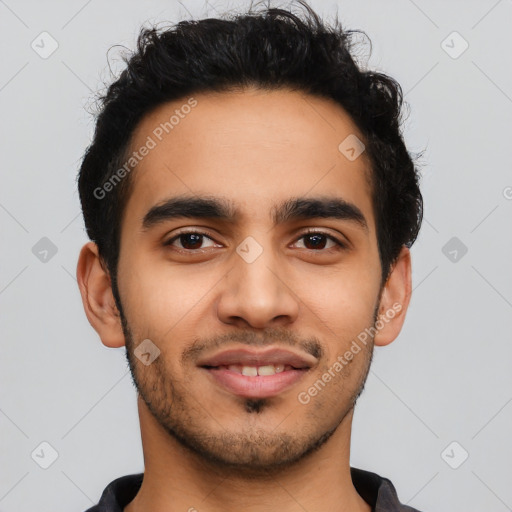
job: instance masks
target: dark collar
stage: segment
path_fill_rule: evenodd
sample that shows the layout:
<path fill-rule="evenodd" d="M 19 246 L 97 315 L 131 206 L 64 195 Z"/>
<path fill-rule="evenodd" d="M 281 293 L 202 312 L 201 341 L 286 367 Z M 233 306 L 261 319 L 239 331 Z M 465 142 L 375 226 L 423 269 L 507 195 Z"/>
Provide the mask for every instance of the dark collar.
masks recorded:
<path fill-rule="evenodd" d="M 391 481 L 374 473 L 351 467 L 351 475 L 354 486 L 358 493 L 372 508 L 372 512 L 420 512 L 415 509 L 401 504 L 398 499 L 396 491 Z M 118 478 L 110 483 L 103 492 L 99 503 L 85 512 L 123 512 L 123 509 L 134 499 L 142 484 L 144 473 L 128 475 Z"/>

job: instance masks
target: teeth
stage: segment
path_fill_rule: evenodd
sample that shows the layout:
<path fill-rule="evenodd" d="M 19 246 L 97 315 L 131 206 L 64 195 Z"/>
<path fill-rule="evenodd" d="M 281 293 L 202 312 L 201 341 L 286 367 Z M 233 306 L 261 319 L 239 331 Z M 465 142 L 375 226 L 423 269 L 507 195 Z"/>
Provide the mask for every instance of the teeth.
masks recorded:
<path fill-rule="evenodd" d="M 247 376 L 256 376 L 258 375 L 258 371 L 257 367 L 245 366 L 243 366 L 242 369 L 242 375 Z"/>
<path fill-rule="evenodd" d="M 262 376 L 273 375 L 285 371 L 285 369 L 290 370 L 293 368 L 288 365 L 279 364 L 277 365 L 267 365 L 258 367 L 252 366 L 231 365 L 227 366 L 228 370 L 247 376 Z"/>
<path fill-rule="evenodd" d="M 262 366 L 258 367 L 257 371 L 258 375 L 274 375 L 276 372 L 274 365 L 265 365 L 267 366 Z"/>

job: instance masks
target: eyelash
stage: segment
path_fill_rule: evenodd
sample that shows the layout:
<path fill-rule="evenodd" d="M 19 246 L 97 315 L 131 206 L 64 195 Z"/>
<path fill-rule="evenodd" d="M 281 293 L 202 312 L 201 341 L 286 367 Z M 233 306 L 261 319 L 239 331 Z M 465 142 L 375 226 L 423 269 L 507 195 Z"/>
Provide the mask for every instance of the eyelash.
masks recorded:
<path fill-rule="evenodd" d="M 327 249 L 305 249 L 311 252 L 327 252 L 333 249 L 339 250 L 343 250 L 348 248 L 347 244 L 339 240 L 335 237 L 325 232 L 316 230 L 313 230 L 302 233 L 295 241 L 295 242 L 307 236 L 319 235 L 325 237 L 333 242 L 339 247 Z M 211 236 L 206 233 L 198 231 L 193 230 L 189 231 L 184 231 L 179 233 L 167 241 L 162 245 L 167 246 L 172 246 L 172 243 L 184 235 L 191 234 L 199 235 L 210 239 L 215 242 Z M 203 249 L 186 249 L 178 248 L 176 249 L 182 252 L 192 253 L 201 251 Z"/>

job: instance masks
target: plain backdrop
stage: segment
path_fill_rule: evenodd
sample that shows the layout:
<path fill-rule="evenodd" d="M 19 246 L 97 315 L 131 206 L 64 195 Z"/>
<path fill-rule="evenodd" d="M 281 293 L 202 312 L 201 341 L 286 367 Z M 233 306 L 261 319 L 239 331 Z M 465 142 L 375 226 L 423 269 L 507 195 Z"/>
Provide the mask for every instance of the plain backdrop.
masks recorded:
<path fill-rule="evenodd" d="M 317 1 L 309 3 L 328 20 L 337 12 L 346 28 L 365 30 L 373 43 L 373 52 L 363 65 L 392 75 L 402 86 L 409 111 L 403 134 L 410 152 L 424 151 L 421 186 L 425 202 L 425 218 L 418 240 L 412 249 L 414 293 L 404 328 L 398 339 L 386 348 L 377 348 L 366 388 L 358 403 L 353 426 L 351 464 L 392 479 L 401 501 L 424 511 L 476 512 L 512 510 L 511 461 L 512 379 L 511 365 L 512 261 L 512 129 L 512 4 L 510 0 L 453 1 L 427 0 Z M 85 318 L 75 277 L 77 256 L 86 239 L 75 182 L 80 159 L 91 138 L 94 123 L 90 113 L 95 93 L 121 69 L 120 45 L 132 50 L 140 25 L 212 16 L 248 2 L 174 0 L 128 1 L 71 0 L 57 1 L 0 0 L 0 170 L 1 265 L 0 270 L 0 512 L 81 512 L 97 502 L 104 487 L 115 478 L 144 470 L 135 394 L 122 349 L 106 349 Z"/>

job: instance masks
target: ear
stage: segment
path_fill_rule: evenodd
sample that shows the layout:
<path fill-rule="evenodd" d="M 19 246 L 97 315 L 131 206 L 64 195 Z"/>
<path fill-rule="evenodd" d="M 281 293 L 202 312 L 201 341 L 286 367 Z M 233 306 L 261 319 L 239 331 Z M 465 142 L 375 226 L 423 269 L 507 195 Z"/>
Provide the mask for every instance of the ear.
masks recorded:
<path fill-rule="evenodd" d="M 411 276 L 411 260 L 409 248 L 403 246 L 387 280 L 382 292 L 379 308 L 379 312 L 375 326 L 377 330 L 374 340 L 374 346 L 386 346 L 396 339 L 402 328 L 411 296 L 412 291 Z"/>
<path fill-rule="evenodd" d="M 90 242 L 82 247 L 78 261 L 76 274 L 85 312 L 90 323 L 99 335 L 103 344 L 108 347 L 116 348 L 126 345 L 120 317 L 112 291 L 110 276 L 103 266 L 99 254 L 97 244 Z"/>

